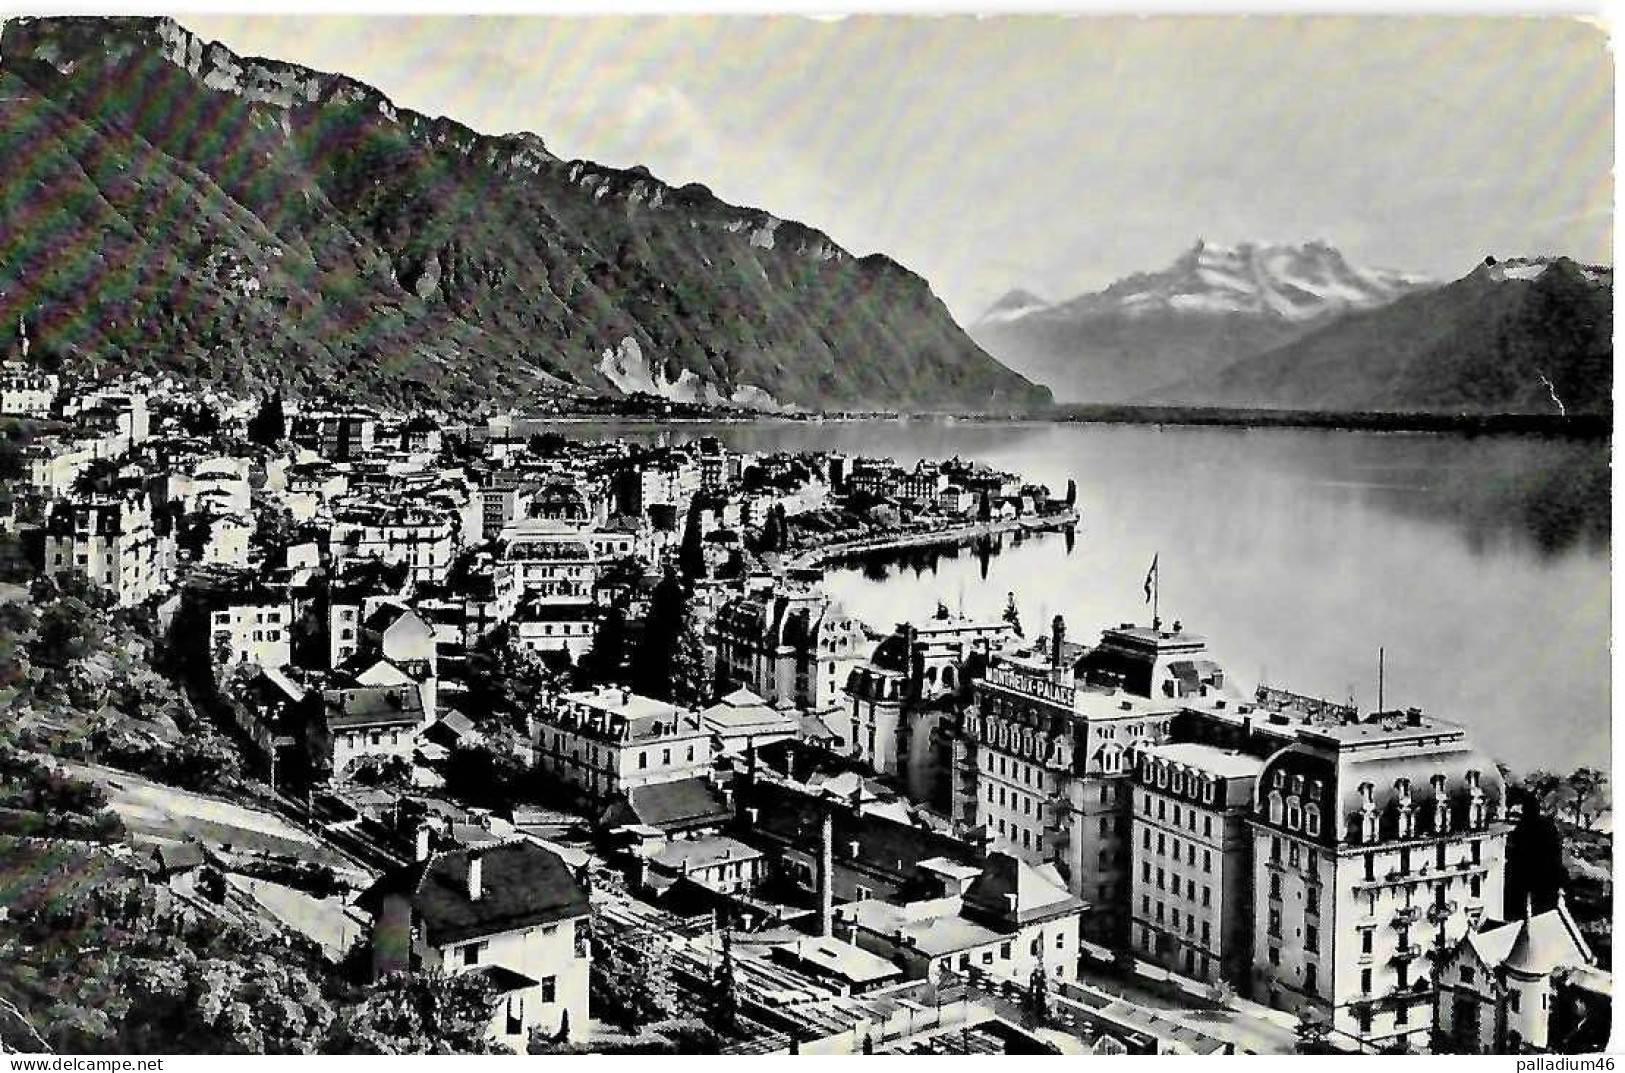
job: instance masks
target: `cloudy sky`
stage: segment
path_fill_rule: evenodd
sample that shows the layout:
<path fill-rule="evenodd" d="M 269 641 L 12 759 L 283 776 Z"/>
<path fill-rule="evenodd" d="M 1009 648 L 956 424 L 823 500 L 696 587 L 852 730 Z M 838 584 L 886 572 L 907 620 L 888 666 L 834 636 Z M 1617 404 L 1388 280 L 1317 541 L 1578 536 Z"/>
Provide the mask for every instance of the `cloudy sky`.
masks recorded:
<path fill-rule="evenodd" d="M 533 130 L 560 156 L 647 167 L 670 182 L 702 181 L 722 197 L 814 224 L 857 253 L 883 251 L 922 273 L 965 322 L 1012 286 L 1062 299 L 1129 273 L 1162 266 L 1199 237 L 1211 242 L 1328 240 L 1358 263 L 1457 277 L 1487 254 L 1561 253 L 1612 262 L 1613 81 L 1605 34 L 1595 27 L 1565 19 L 952 17 L 894 18 L 323 18 L 190 15 L 183 22 L 236 50 L 344 72 L 378 87 L 401 106 L 452 117 L 485 132 Z"/>

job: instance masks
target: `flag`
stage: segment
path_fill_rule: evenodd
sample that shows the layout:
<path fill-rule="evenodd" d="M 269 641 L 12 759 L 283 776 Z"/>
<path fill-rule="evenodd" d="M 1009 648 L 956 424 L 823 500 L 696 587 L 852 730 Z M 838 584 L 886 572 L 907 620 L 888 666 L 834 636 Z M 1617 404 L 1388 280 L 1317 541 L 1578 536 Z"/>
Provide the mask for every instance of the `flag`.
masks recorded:
<path fill-rule="evenodd" d="M 1145 599 L 1147 603 L 1151 602 L 1154 586 L 1158 578 L 1158 561 L 1160 553 L 1154 555 L 1153 561 L 1149 569 L 1144 582 Z"/>

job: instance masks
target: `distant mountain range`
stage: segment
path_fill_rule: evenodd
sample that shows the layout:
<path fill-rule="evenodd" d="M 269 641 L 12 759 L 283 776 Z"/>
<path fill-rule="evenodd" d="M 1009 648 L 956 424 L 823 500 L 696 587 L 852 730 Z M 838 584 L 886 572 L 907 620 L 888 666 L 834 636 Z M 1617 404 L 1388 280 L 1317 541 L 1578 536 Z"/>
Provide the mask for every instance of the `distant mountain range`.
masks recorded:
<path fill-rule="evenodd" d="M 1199 242 L 1166 270 L 1127 277 L 1096 293 L 1052 305 L 1024 290 L 1002 297 L 970 329 L 980 343 L 1013 368 L 1051 387 L 1061 401 L 1217 407 L 1487 414 L 1603 413 L 1611 408 L 1613 275 L 1611 268 L 1578 264 L 1563 258 L 1488 259 L 1463 278 L 1441 286 L 1419 275 L 1352 267 L 1337 250 L 1323 244 L 1216 248 Z"/>
<path fill-rule="evenodd" d="M 1487 262 L 1447 286 L 1407 295 L 1379 308 L 1349 313 L 1287 344 L 1149 393 L 1140 401 L 1225 406 L 1265 406 L 1299 409 L 1538 414 L 1604 413 L 1611 411 L 1613 269 L 1579 264 L 1567 259 L 1522 258 Z"/>
<path fill-rule="evenodd" d="M 681 400 L 770 407 L 1018 410 L 1046 404 L 1049 393 L 999 365 L 964 334 L 922 278 L 882 256 L 854 257 L 815 228 L 723 202 L 697 183 L 675 188 L 642 170 L 557 159 L 536 134 L 493 136 L 397 107 L 376 90 L 346 77 L 238 55 L 164 18 L 10 18 L 0 36 L 0 193 L 8 226 L 0 237 L 0 324 L 27 318 L 38 355 L 82 368 L 165 371 L 240 389 L 360 395 L 385 403 L 512 407 L 544 395 L 646 391 Z"/>
<path fill-rule="evenodd" d="M 971 334 L 992 354 L 1013 369 L 1051 387 L 1059 401 L 1125 402 L 1295 340 L 1347 311 L 1372 308 L 1431 285 L 1423 276 L 1352 267 L 1336 249 L 1324 244 L 1215 246 L 1199 241 L 1164 270 L 1133 274 L 1098 292 L 1051 305 L 1026 291 L 1014 291 L 999 300 L 971 326 Z"/>

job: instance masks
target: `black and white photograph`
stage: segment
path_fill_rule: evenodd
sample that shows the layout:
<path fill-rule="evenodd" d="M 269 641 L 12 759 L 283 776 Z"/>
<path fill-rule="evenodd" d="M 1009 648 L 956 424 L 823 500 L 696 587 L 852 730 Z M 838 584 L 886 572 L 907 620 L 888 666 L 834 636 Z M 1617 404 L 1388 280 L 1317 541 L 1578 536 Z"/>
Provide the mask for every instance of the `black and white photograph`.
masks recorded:
<path fill-rule="evenodd" d="M 432 1055 L 1521 1056 L 1519 1068 L 1584 1069 L 1611 1045 L 1615 42 L 1604 14 L 989 11 L 250 11 L 14 11 L 0 17 L 0 1070 L 204 1071 L 204 1056 Z"/>

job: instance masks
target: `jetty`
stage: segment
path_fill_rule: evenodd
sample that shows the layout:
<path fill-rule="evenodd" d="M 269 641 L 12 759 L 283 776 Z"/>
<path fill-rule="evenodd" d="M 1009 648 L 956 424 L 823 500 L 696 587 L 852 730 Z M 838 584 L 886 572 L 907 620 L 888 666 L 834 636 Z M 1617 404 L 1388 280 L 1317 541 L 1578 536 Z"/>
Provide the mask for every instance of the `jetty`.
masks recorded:
<path fill-rule="evenodd" d="M 973 522 L 955 526 L 831 541 L 797 552 L 789 562 L 793 568 L 817 568 L 835 560 L 872 553 L 913 548 L 930 548 L 960 546 L 983 539 L 1016 532 L 1058 531 L 1077 525 L 1081 517 L 1078 509 L 1069 507 L 1058 511 L 1019 516 L 1014 518 Z"/>

